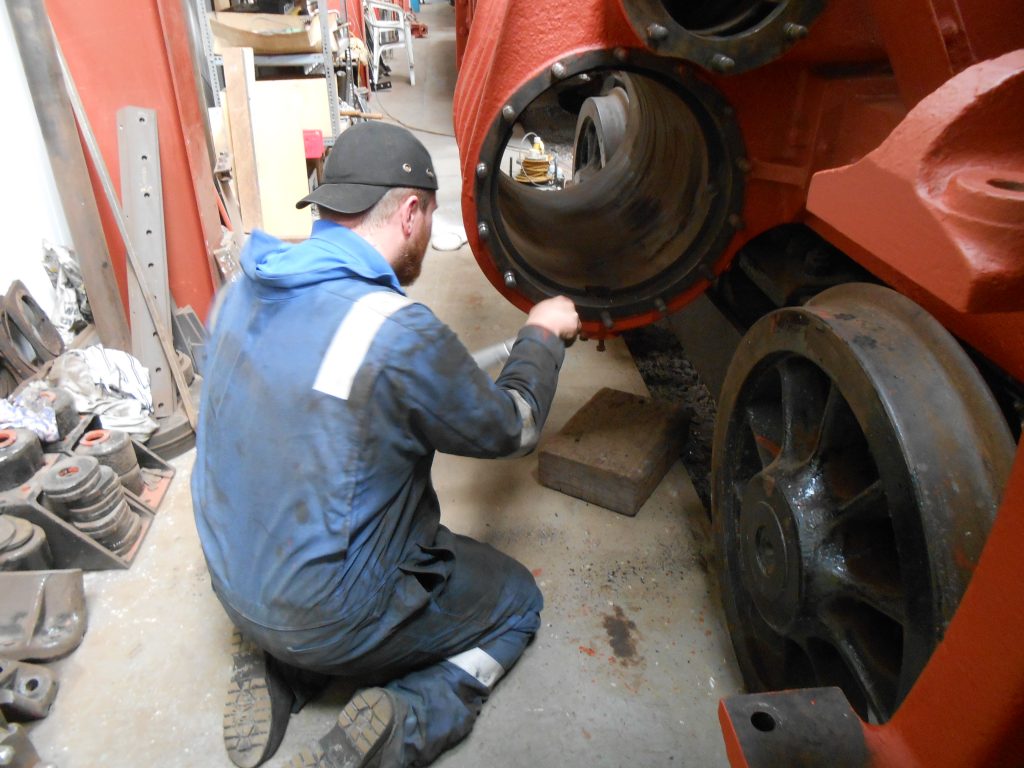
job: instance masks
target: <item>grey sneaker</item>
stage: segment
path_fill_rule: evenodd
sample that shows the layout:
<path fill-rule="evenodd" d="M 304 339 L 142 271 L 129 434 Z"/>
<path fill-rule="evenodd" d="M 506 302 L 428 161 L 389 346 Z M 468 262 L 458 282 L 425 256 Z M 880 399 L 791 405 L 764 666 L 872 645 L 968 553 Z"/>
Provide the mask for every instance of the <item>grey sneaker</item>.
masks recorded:
<path fill-rule="evenodd" d="M 277 672 L 273 660 L 261 649 L 235 630 L 232 641 L 232 671 L 223 718 L 223 732 L 225 746 L 232 763 L 240 768 L 254 768 L 270 758 L 281 744 L 290 717 L 293 697 L 290 689 Z"/>
<path fill-rule="evenodd" d="M 341 712 L 335 726 L 311 748 L 304 749 L 292 758 L 285 768 L 368 768 L 379 766 L 380 751 L 395 729 L 396 704 L 391 693 L 381 688 L 368 688 L 356 693 Z"/>

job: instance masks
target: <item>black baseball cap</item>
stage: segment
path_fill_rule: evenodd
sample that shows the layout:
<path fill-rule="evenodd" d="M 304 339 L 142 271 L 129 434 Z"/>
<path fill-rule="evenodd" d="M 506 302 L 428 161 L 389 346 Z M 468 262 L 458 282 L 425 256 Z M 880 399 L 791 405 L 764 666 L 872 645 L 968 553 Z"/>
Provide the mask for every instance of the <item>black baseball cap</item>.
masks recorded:
<path fill-rule="evenodd" d="M 439 188 L 428 151 L 411 132 L 402 127 L 386 123 L 368 121 L 350 127 L 340 134 L 326 159 L 323 181 L 316 189 L 297 203 L 296 208 L 302 208 L 312 203 L 340 213 L 353 214 L 365 211 L 375 204 L 390 188 L 407 187 L 431 190 Z"/>

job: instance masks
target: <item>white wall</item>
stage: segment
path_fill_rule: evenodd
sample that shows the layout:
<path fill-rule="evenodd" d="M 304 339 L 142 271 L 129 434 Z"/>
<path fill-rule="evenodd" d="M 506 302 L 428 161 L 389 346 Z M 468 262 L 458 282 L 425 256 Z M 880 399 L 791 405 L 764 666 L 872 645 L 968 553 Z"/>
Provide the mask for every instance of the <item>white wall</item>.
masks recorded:
<path fill-rule="evenodd" d="M 6 3 L 0 3 L 0 132 L 0 220 L 3 236 L 0 252 L 0 290 L 5 292 L 13 280 L 21 279 L 42 308 L 52 314 L 54 293 L 42 265 L 42 241 L 46 239 L 58 244 L 71 245 L 71 240 L 15 39 Z"/>

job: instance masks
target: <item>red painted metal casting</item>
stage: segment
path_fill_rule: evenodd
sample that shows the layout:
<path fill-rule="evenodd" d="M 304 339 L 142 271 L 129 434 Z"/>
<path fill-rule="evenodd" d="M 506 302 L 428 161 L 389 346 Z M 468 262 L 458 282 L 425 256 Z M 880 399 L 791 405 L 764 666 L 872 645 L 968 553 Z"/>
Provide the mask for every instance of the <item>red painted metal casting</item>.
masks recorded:
<path fill-rule="evenodd" d="M 585 318 L 584 332 L 599 338 L 652 322 L 699 296 L 751 237 L 781 224 L 801 220 L 805 209 L 807 187 L 814 172 L 855 161 L 880 143 L 906 114 L 893 77 L 884 71 L 884 48 L 864 1 L 852 0 L 831 4 L 813 24 L 808 36 L 772 62 L 729 77 L 710 72 L 688 60 L 657 57 L 675 68 L 678 79 L 668 85 L 685 98 L 693 96 L 688 81 L 716 93 L 728 111 L 718 118 L 738 126 L 743 151 L 738 152 L 738 166 L 747 179 L 741 211 L 731 220 L 735 233 L 686 283 L 647 309 L 610 307 L 611 323 Z M 660 51 L 658 43 L 638 34 L 637 3 L 596 0 L 545 10 L 543 23 L 529 23 L 534 6 L 512 1 L 460 4 L 459 24 L 473 22 L 459 44 L 465 47 L 455 101 L 455 127 L 460 147 L 463 179 L 463 213 L 471 246 L 485 275 L 508 300 L 526 311 L 536 300 L 517 287 L 506 284 L 502 258 L 480 233 L 481 222 L 493 234 L 494 221 L 481 221 L 480 208 L 489 205 L 487 185 L 480 185 L 479 165 L 494 162 L 485 149 L 506 122 L 515 122 L 525 102 L 544 85 L 557 86 L 580 60 L 602 54 L 620 63 L 623 69 L 665 83 L 665 74 L 643 57 Z M 777 48 L 778 28 L 740 34 L 754 59 Z M 642 259 L 648 257 L 632 241 L 611 244 L 615 251 Z M 837 76 L 842 71 L 856 72 L 856 76 Z"/>
<path fill-rule="evenodd" d="M 1017 51 L 964 70 L 921 101 L 878 148 L 853 165 L 817 174 L 811 183 L 807 209 L 831 230 L 856 245 L 854 256 L 866 267 L 928 308 L 957 333 L 1016 377 L 1024 378 L 1024 183 L 1024 111 L 1024 51 Z"/>
<path fill-rule="evenodd" d="M 973 69 L 979 55 L 1001 55 L 1024 43 L 1023 34 L 992 23 L 991 17 L 1014 17 L 1007 0 L 993 0 L 988 13 L 947 0 L 894 4 L 863 0 L 834 0 L 808 28 L 807 36 L 774 61 L 739 74 L 721 75 L 677 58 L 677 66 L 715 89 L 733 109 L 746 154 L 746 188 L 740 218 L 742 225 L 704 274 L 674 295 L 663 297 L 666 311 L 679 309 L 702 292 L 748 240 L 783 223 L 806 221 L 867 268 L 925 306 L 956 334 L 985 352 L 999 367 L 1024 379 L 1024 315 L 1014 301 L 1023 294 L 1018 285 L 1021 220 L 1019 209 L 1020 127 L 1018 59 Z M 545 10 L 540 24 L 534 7 L 518 0 L 478 3 L 467 0 L 457 6 L 462 67 L 456 92 L 455 124 L 461 152 L 464 218 L 471 247 L 485 275 L 508 300 L 526 311 L 536 300 L 505 282 L 502 260 L 480 232 L 481 187 L 477 172 L 488 137 L 502 125 L 502 109 L 539 81 L 558 84 L 552 68 L 601 51 L 628 56 L 657 48 L 639 34 L 622 1 L 594 0 Z M 611 312 L 611 326 L 589 319 L 584 331 L 597 338 L 656 321 L 663 313 L 653 305 L 648 311 Z M 902 173 L 905 201 L 888 196 L 884 210 L 876 204 L 877 185 L 892 186 Z M 977 166 L 993 169 L 989 179 L 953 171 Z M 941 254 L 907 239 L 911 236 L 942 244 Z M 954 186 L 938 188 L 945 175 L 956 175 Z M 908 112 L 931 91 L 937 91 L 918 111 Z M 972 73 L 943 83 L 970 64 Z M 932 185 L 920 198 L 912 185 Z"/>
<path fill-rule="evenodd" d="M 471 247 L 485 275 L 508 300 L 526 311 L 534 302 L 516 281 L 505 282 L 501 253 L 493 245 L 490 187 L 480 181 L 492 173 L 494 137 L 506 135 L 539 84 L 553 85 L 581 59 L 609 53 L 628 69 L 640 53 L 662 53 L 675 63 L 682 81 L 692 77 L 716 91 L 729 108 L 742 139 L 745 186 L 738 226 L 707 273 L 664 301 L 666 310 L 680 309 L 708 286 L 750 239 L 785 223 L 805 223 L 883 281 L 923 306 L 951 331 L 1017 380 L 1024 380 L 1024 36 L 1016 0 L 907 0 L 831 0 L 818 17 L 789 30 L 794 39 L 782 47 L 776 38 L 764 44 L 777 55 L 730 65 L 710 53 L 684 56 L 674 29 L 663 31 L 637 20 L 638 9 L 681 7 L 685 4 L 592 0 L 543 8 L 518 0 L 458 0 L 457 11 L 458 54 L 461 65 L 455 105 L 455 125 L 462 157 L 463 212 Z M 840 765 L 843 754 L 860 755 L 852 765 L 956 767 L 1021 764 L 1024 742 L 1018 720 L 1024 693 L 1024 614 L 1018 588 L 1024 579 L 1019 554 L 1024 545 L 1024 450 L 1019 446 L 1011 479 L 977 571 L 943 640 L 894 717 L 882 726 L 860 723 L 850 753 L 831 743 L 791 757 L 796 765 Z M 585 333 L 598 338 L 657 320 L 660 311 L 611 312 L 610 322 L 585 322 Z M 724 705 L 719 713 L 733 766 L 769 765 L 744 751 L 739 728 Z M 756 37 L 758 26 L 740 33 Z"/>

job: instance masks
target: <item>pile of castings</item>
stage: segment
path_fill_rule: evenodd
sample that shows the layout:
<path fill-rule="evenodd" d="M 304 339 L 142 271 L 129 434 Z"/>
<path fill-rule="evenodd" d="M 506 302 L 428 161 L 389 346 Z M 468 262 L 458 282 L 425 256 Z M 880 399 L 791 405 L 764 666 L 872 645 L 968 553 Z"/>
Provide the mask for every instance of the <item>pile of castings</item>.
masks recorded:
<path fill-rule="evenodd" d="M 175 471 L 144 446 L 135 442 L 127 432 L 99 428 L 96 417 L 77 417 L 66 391 L 52 391 L 60 438 L 56 442 L 44 443 L 29 429 L 0 429 L 0 571 L 45 569 L 50 567 L 95 570 L 130 567 Z"/>
<path fill-rule="evenodd" d="M 62 658 L 76 649 L 84 637 L 87 621 L 82 569 L 93 570 L 131 567 L 175 471 L 146 447 L 134 442 L 128 433 L 100 428 L 96 416 L 79 416 L 70 393 L 56 388 L 38 393 L 55 411 L 58 439 L 44 443 L 32 429 L 0 429 L 0 765 L 39 766 L 39 757 L 20 723 L 47 716 L 57 693 L 57 682 L 51 670 L 36 664 Z"/>
<path fill-rule="evenodd" d="M 138 539 L 142 531 L 141 517 L 129 507 L 119 475 L 109 466 L 103 465 L 93 456 L 85 455 L 60 460 L 42 476 L 42 487 L 45 498 L 59 515 L 84 534 L 118 555 L 125 555 Z M 129 440 L 127 446 L 134 462 L 134 451 Z"/>

